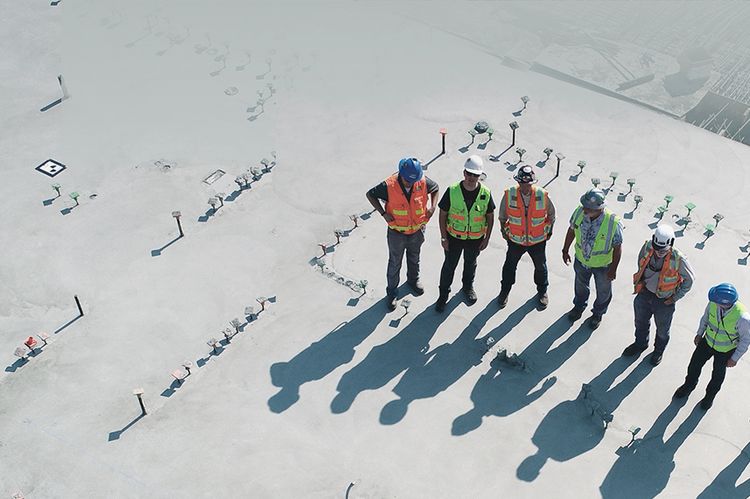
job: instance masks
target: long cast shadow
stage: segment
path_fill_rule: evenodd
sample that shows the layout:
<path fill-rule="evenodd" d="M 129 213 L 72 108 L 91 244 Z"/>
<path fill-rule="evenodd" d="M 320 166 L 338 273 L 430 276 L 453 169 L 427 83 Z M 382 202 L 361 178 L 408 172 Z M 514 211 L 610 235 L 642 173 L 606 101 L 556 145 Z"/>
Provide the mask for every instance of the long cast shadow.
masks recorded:
<path fill-rule="evenodd" d="M 429 342 L 439 326 L 450 314 L 462 299 L 456 294 L 448 303 L 445 310 L 438 314 L 430 307 L 424 310 L 396 335 L 385 343 L 374 347 L 362 361 L 343 375 L 337 386 L 337 393 L 330 405 L 332 413 L 343 413 L 349 409 L 357 396 L 365 390 L 374 390 L 382 387 L 401 373 L 414 366 L 423 365 L 426 361 Z"/>
<path fill-rule="evenodd" d="M 486 351 L 485 346 L 488 338 L 498 341 L 519 324 L 527 314 L 534 310 L 538 299 L 534 296 L 507 317 L 504 322 L 482 338 L 475 338 L 489 319 L 500 309 L 494 299 L 480 312 L 472 320 L 454 342 L 442 344 L 427 353 L 423 362 L 413 366 L 406 371 L 392 391 L 400 398 L 387 403 L 381 411 L 380 422 L 387 425 L 398 423 L 406 414 L 410 403 L 414 400 L 433 397 L 445 390 L 455 383 L 473 367 L 480 364 Z"/>
<path fill-rule="evenodd" d="M 544 394 L 556 382 L 553 378 L 545 379 L 568 359 L 587 341 L 591 334 L 592 330 L 583 324 L 558 346 L 549 350 L 556 340 L 562 337 L 573 325 L 565 314 L 559 318 L 543 332 L 521 353 L 520 357 L 530 364 L 529 372 L 519 372 L 512 369 L 503 370 L 501 374 L 497 361 L 493 359 L 489 370 L 475 384 L 470 397 L 474 407 L 454 420 L 451 433 L 455 436 L 463 435 L 480 427 L 484 418 L 490 416 L 506 417 L 531 404 Z M 542 386 L 535 389 L 542 380 L 545 380 Z"/>
<path fill-rule="evenodd" d="M 750 497 L 750 478 L 738 485 L 737 482 L 750 462 L 750 442 L 740 451 L 738 456 L 725 468 L 721 471 L 709 485 L 698 495 L 698 499 L 720 498 L 725 499 L 745 499 Z"/>
<path fill-rule="evenodd" d="M 109 442 L 119 439 L 121 435 L 135 424 L 146 415 L 142 413 L 134 419 L 121 429 L 109 433 L 108 440 Z"/>
<path fill-rule="evenodd" d="M 151 251 L 151 256 L 154 257 L 160 256 L 163 251 L 164 250 L 176 242 L 184 236 L 179 235 L 176 237 L 171 241 L 167 243 L 163 246 L 159 248 L 155 249 Z"/>
<path fill-rule="evenodd" d="M 79 319 L 84 316 L 79 314 L 79 315 L 69 321 L 55 330 L 52 334 L 54 335 L 59 333 Z"/>
<path fill-rule="evenodd" d="M 591 450 L 599 444 L 603 437 L 605 430 L 600 427 L 594 427 L 590 417 L 590 412 L 580 399 L 563 401 L 545 415 L 532 437 L 532 442 L 537 448 L 537 452 L 523 461 L 517 469 L 517 478 L 529 482 L 535 480 L 543 467 L 549 459 L 561 462 L 567 461 Z M 599 402 L 612 413 L 634 389 L 651 371 L 651 367 L 646 357 L 616 386 L 611 387 L 612 383 L 633 363 L 635 359 L 618 357 L 589 383 Z"/>
<path fill-rule="evenodd" d="M 271 412 L 280 413 L 286 410 L 299 400 L 299 389 L 303 384 L 323 378 L 339 367 L 348 363 L 353 359 L 356 347 L 370 335 L 387 314 L 387 309 L 382 299 L 350 321 L 340 324 L 320 340 L 313 343 L 287 362 L 276 362 L 269 368 L 272 384 L 281 389 L 267 401 Z"/>
<path fill-rule="evenodd" d="M 697 404 L 688 416 L 668 439 L 664 441 L 664 435 L 668 425 L 673 421 L 684 402 L 673 401 L 662 412 L 642 439 L 637 439 L 630 445 L 617 449 L 618 458 L 604 480 L 599 489 L 603 498 L 652 498 L 657 496 L 666 486 L 675 467 L 674 457 L 677 451 L 691 433 L 695 430 L 705 413 Z"/>

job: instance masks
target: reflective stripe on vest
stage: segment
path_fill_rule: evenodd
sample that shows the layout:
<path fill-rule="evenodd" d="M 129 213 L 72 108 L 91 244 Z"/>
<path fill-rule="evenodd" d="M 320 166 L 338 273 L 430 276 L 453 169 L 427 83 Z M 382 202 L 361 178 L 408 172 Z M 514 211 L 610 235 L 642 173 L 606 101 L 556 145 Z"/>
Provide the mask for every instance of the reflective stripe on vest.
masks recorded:
<path fill-rule="evenodd" d="M 487 227 L 486 214 L 490 198 L 490 192 L 488 188 L 482 184 L 479 185 L 479 192 L 470 212 L 467 208 L 459 182 L 449 187 L 450 208 L 448 213 L 447 224 L 447 232 L 458 239 L 481 239 L 486 233 Z"/>
<path fill-rule="evenodd" d="M 547 220 L 547 209 L 548 197 L 545 190 L 536 186 L 532 186 L 531 198 L 528 209 L 524 206 L 519 189 L 515 186 L 506 189 L 506 213 L 508 218 L 506 234 L 511 241 L 519 245 L 528 246 L 545 241 L 550 230 L 550 225 Z"/>
<path fill-rule="evenodd" d="M 677 249 L 671 248 L 665 257 L 664 262 L 660 271 L 657 287 L 656 296 L 663 299 L 673 295 L 675 290 L 679 287 L 683 280 L 679 273 L 682 260 L 681 254 Z M 639 260 L 639 270 L 633 275 L 634 293 L 638 293 L 645 288 L 645 283 L 641 279 L 654 253 L 651 241 L 646 241 L 641 251 L 647 253 Z"/>
<path fill-rule="evenodd" d="M 393 216 L 395 219 L 387 224 L 392 229 L 405 234 L 411 234 L 416 232 L 422 228 L 427 222 L 426 209 L 428 194 L 424 177 L 419 181 L 412 184 L 410 199 L 408 201 L 405 195 L 398 179 L 398 174 L 396 173 L 386 179 L 386 183 L 388 196 L 385 207 L 386 212 Z"/>
<path fill-rule="evenodd" d="M 706 340 L 709 346 L 719 352 L 726 352 L 730 351 L 736 347 L 739 341 L 739 334 L 736 329 L 737 323 L 742 315 L 746 310 L 745 306 L 739 302 L 735 302 L 734 306 L 725 313 L 721 321 L 718 318 L 718 304 L 711 302 L 709 305 L 709 311 L 708 324 L 705 333 Z"/>
<path fill-rule="evenodd" d="M 580 205 L 574 213 L 575 250 L 576 258 L 587 267 L 592 268 L 599 268 L 608 266 L 612 262 L 613 256 L 613 247 L 612 243 L 616 226 L 618 220 L 617 216 L 605 209 L 604 214 L 604 218 L 597 233 L 591 253 L 588 259 L 584 258 L 582 243 L 582 235 L 580 230 L 580 226 L 584 216 L 583 209 Z"/>

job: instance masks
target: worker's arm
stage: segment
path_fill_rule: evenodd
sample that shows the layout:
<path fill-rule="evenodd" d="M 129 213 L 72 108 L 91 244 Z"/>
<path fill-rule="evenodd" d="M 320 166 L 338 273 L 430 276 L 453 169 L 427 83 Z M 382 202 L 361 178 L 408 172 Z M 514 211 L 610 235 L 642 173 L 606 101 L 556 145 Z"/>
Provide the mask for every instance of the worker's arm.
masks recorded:
<path fill-rule="evenodd" d="M 368 200 L 376 211 L 388 222 L 393 221 L 393 216 L 385 212 L 384 206 L 379 199 L 374 196 L 371 192 L 367 192 L 366 196 Z"/>
<path fill-rule="evenodd" d="M 488 212 L 486 215 L 487 230 L 484 238 L 480 244 L 479 248 L 480 252 L 487 248 L 493 228 L 494 224 L 494 212 Z"/>
<path fill-rule="evenodd" d="M 446 252 L 448 249 L 448 245 L 447 220 L 448 212 L 441 209 L 439 215 L 439 224 L 441 236 L 441 245 Z"/>
<path fill-rule="evenodd" d="M 562 251 L 562 255 L 563 261 L 566 265 L 569 265 L 571 261 L 570 255 L 569 253 L 570 247 L 575 238 L 575 233 L 573 229 L 569 227 L 566 234 L 564 243 Z"/>
<path fill-rule="evenodd" d="M 551 199 L 548 194 L 547 199 L 548 203 L 547 204 L 547 220 L 550 226 L 549 231 L 547 236 L 547 240 L 551 239 L 556 218 L 556 210 L 554 205 Z"/>
<path fill-rule="evenodd" d="M 428 216 L 428 218 L 431 218 L 437 208 L 438 199 L 439 193 L 439 189 L 432 192 L 430 194 L 430 204 L 427 210 Z"/>
<path fill-rule="evenodd" d="M 694 343 L 696 347 L 703 337 L 705 332 L 708 325 L 709 311 L 710 304 L 706 306 L 706 307 L 699 323 L 698 329 L 696 332 L 694 339 Z"/>
<path fill-rule="evenodd" d="M 621 245 L 616 245 L 618 246 L 613 246 L 613 258 L 608 268 L 607 277 L 610 281 L 616 280 L 616 273 L 621 257 L 622 252 Z"/>
<path fill-rule="evenodd" d="M 737 332 L 740 336 L 738 344 L 732 356 L 727 362 L 727 367 L 734 367 L 742 356 L 748 349 L 750 346 L 750 315 L 744 313 L 738 321 L 736 326 Z"/>

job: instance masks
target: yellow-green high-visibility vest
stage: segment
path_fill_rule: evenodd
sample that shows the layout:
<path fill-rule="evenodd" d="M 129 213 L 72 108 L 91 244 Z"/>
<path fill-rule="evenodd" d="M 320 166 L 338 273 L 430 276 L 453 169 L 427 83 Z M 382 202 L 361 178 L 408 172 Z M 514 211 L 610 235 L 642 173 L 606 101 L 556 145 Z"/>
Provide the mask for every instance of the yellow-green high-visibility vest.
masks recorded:
<path fill-rule="evenodd" d="M 479 193 L 470 211 L 467 207 L 461 189 L 460 182 L 449 187 L 450 205 L 447 221 L 447 232 L 454 237 L 461 239 L 481 239 L 486 233 L 487 226 L 486 215 L 490 197 L 490 190 L 482 184 L 479 185 Z"/>
<path fill-rule="evenodd" d="M 587 267 L 592 268 L 599 268 L 608 266 L 613 261 L 613 246 L 612 244 L 618 221 L 618 217 L 605 209 L 604 214 L 604 218 L 597 233 L 591 253 L 588 259 L 584 257 L 580 227 L 584 216 L 583 209 L 580 205 L 574 214 L 575 250 L 576 258 Z"/>
<path fill-rule="evenodd" d="M 718 304 L 711 302 L 709 305 L 709 311 L 708 324 L 705 333 L 706 340 L 709 346 L 718 352 L 727 352 L 733 350 L 737 345 L 739 341 L 739 334 L 736 327 L 739 319 L 746 310 L 745 306 L 739 302 L 735 302 L 734 306 L 724 314 L 720 322 L 718 318 Z"/>

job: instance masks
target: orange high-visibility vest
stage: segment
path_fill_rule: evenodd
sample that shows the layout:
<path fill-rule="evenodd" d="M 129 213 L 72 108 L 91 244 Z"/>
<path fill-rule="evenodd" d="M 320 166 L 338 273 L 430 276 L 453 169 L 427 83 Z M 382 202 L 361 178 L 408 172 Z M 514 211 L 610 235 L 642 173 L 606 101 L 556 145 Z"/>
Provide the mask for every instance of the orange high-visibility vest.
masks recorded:
<path fill-rule="evenodd" d="M 542 187 L 533 186 L 528 211 L 524 206 L 520 190 L 514 186 L 506 189 L 506 213 L 508 218 L 506 234 L 511 241 L 519 245 L 528 246 L 540 243 L 546 240 L 551 227 L 547 218 L 548 196 L 546 191 Z"/>
<path fill-rule="evenodd" d="M 426 182 L 424 178 L 412 184 L 410 200 L 407 200 L 398 179 L 398 173 L 396 173 L 386 179 L 387 193 L 388 197 L 385 207 L 386 212 L 390 214 L 394 217 L 393 221 L 388 223 L 389 227 L 392 229 L 405 234 L 412 234 L 421 229 L 428 221 L 426 210 L 428 196 Z"/>
<path fill-rule="evenodd" d="M 682 257 L 680 253 L 671 247 L 664 259 L 664 262 L 660 271 L 656 294 L 660 298 L 666 298 L 672 295 L 677 287 L 682 283 L 683 279 L 679 273 Z M 641 251 L 642 257 L 639 261 L 639 269 L 633 276 L 634 290 L 634 294 L 638 293 L 645 288 L 645 283 L 641 279 L 650 260 L 654 254 L 654 250 L 651 241 L 646 241 Z"/>

